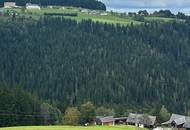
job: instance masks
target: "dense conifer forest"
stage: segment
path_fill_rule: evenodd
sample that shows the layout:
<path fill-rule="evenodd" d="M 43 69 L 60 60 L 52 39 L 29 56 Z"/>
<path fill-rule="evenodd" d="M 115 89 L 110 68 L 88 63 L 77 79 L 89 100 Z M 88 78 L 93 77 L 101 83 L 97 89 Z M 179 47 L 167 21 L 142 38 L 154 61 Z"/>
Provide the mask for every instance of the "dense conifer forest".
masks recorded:
<path fill-rule="evenodd" d="M 0 0 L 3 2 L 0 2 L 0 3 L 2 6 L 4 1 L 7 2 L 11 1 L 11 2 L 15 1 L 18 6 L 25 6 L 27 2 L 28 3 L 38 4 L 42 6 L 53 5 L 66 6 L 70 6 L 79 7 L 91 9 L 100 10 L 106 10 L 106 8 L 105 4 L 99 1 L 95 0 Z"/>
<path fill-rule="evenodd" d="M 190 86 L 190 38 L 190 28 L 189 23 L 180 23 L 176 22 L 168 23 L 151 22 L 138 25 L 133 25 L 125 26 L 96 23 L 89 20 L 78 23 L 76 21 L 65 19 L 61 17 L 44 17 L 37 21 L 30 19 L 17 18 L 10 19 L 0 25 L 0 82 L 1 86 L 0 93 L 0 110 L 11 112 L 14 116 L 14 113 L 34 113 L 41 116 L 44 123 L 43 116 L 47 114 L 40 115 L 40 110 L 47 107 L 56 113 L 56 120 L 60 112 L 57 107 L 63 112 L 69 106 L 78 106 L 87 101 L 91 101 L 97 106 L 104 106 L 109 108 L 113 108 L 121 113 L 127 110 L 139 111 L 156 113 L 163 105 L 171 112 L 188 114 L 190 109 Z M 20 125 L 23 125 L 18 115 L 16 119 L 12 118 L 11 122 L 14 126 L 14 121 L 21 122 Z M 43 104 L 45 100 L 55 105 Z M 15 103 L 21 103 L 17 106 L 15 109 Z M 35 120 L 42 120 L 39 117 Z M 30 122 L 25 123 L 23 124 L 30 124 Z M 5 119 L 3 121 L 10 121 Z M 38 124 L 33 122 L 31 124 Z"/>

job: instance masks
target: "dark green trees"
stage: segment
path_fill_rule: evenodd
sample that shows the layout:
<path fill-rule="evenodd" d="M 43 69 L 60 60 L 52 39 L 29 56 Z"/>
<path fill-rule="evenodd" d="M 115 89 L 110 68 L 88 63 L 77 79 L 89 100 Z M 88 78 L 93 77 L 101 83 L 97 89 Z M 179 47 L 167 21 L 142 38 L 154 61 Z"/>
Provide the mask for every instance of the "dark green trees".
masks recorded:
<path fill-rule="evenodd" d="M 22 86 L 23 89 L 39 96 L 40 98 L 63 103 L 65 108 L 68 106 L 78 106 L 87 100 L 91 101 L 97 106 L 102 106 L 125 109 L 138 107 L 139 109 L 148 108 L 159 108 L 164 105 L 171 111 L 177 113 L 189 113 L 189 105 L 190 91 L 189 87 L 190 71 L 190 41 L 189 39 L 190 27 L 188 23 L 163 23 L 155 22 L 138 25 L 128 26 L 112 25 L 99 23 L 95 23 L 91 21 L 83 21 L 79 23 L 59 17 L 54 18 L 50 17 L 45 17 L 37 21 L 18 19 L 14 21 L 10 20 L 0 26 L 0 82 L 8 85 L 11 89 L 17 85 Z"/>
<path fill-rule="evenodd" d="M 41 121 L 39 109 L 40 102 L 34 97 L 31 94 L 27 93 L 21 89 L 16 89 L 10 90 L 0 87 L 0 126 L 4 126 L 23 125 L 31 125 L 35 124 L 36 125 L 40 124 Z"/>
<path fill-rule="evenodd" d="M 75 107 L 68 107 L 65 111 L 63 118 L 63 119 L 62 123 L 66 125 L 79 125 L 80 121 L 81 115 L 80 111 Z"/>

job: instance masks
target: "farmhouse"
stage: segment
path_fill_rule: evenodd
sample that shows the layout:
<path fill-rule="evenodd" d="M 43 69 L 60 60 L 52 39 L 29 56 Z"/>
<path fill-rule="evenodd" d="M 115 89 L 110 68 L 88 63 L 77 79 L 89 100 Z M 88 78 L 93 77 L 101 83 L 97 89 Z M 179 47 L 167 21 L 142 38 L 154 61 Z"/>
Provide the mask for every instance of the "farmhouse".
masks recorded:
<path fill-rule="evenodd" d="M 16 3 L 14 2 L 4 2 L 4 8 L 12 8 L 16 7 Z"/>
<path fill-rule="evenodd" d="M 40 10 L 40 6 L 36 4 L 27 3 L 26 5 L 26 9 L 36 9 Z"/>
<path fill-rule="evenodd" d="M 89 13 L 89 10 L 87 9 L 82 9 L 81 12 L 84 13 Z"/>
<path fill-rule="evenodd" d="M 96 124 L 99 125 L 103 125 L 114 126 L 115 124 L 115 118 L 114 120 L 113 116 L 110 116 L 106 117 L 96 117 Z"/>
<path fill-rule="evenodd" d="M 127 124 L 134 125 L 140 127 L 144 127 L 153 128 L 156 122 L 156 117 L 154 116 L 146 115 L 142 114 L 138 114 L 130 113 L 127 120 Z"/>
<path fill-rule="evenodd" d="M 185 116 L 177 114 L 172 114 L 172 116 L 171 116 L 169 121 L 162 123 L 164 125 L 168 125 L 174 128 L 180 129 L 178 130 L 185 129 L 190 130 L 190 117 Z"/>

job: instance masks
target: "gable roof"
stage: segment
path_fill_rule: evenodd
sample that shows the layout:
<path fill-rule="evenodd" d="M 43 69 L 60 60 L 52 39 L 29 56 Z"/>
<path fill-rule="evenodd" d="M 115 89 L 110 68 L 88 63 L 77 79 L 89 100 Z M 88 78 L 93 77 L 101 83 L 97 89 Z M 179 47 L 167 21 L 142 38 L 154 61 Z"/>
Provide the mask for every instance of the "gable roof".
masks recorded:
<path fill-rule="evenodd" d="M 113 118 L 116 120 L 127 120 L 128 117 L 116 117 L 118 118 Z"/>
<path fill-rule="evenodd" d="M 103 123 L 114 122 L 115 120 L 113 116 L 109 116 L 105 117 L 96 117 Z"/>
<path fill-rule="evenodd" d="M 182 115 L 176 114 L 172 114 L 169 121 L 162 123 L 163 124 L 171 124 L 173 122 L 177 123 L 175 124 L 178 125 L 182 125 L 183 123 L 183 127 L 186 128 L 190 128 L 190 117 Z"/>
<path fill-rule="evenodd" d="M 147 115 L 142 114 L 138 114 L 130 113 L 127 120 L 128 123 L 137 123 L 141 124 L 139 123 L 146 125 L 154 125 L 156 121 L 156 116 L 152 116 L 148 115 L 147 118 L 149 119 L 145 119 L 145 116 Z"/>

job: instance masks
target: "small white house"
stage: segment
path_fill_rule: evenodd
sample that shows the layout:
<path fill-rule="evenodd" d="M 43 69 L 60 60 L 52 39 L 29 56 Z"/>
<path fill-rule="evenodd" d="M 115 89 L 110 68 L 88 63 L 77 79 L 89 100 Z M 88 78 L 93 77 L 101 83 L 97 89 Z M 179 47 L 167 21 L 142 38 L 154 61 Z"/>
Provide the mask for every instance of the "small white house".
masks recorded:
<path fill-rule="evenodd" d="M 16 3 L 14 2 L 4 2 L 4 8 L 12 8 L 16 7 Z"/>
<path fill-rule="evenodd" d="M 109 14 L 105 12 L 103 13 L 99 14 L 102 16 L 107 16 Z"/>
<path fill-rule="evenodd" d="M 84 13 L 89 13 L 89 10 L 87 9 L 82 9 L 81 12 Z"/>
<path fill-rule="evenodd" d="M 26 5 L 26 9 L 36 9 L 40 10 L 40 6 L 36 4 L 27 3 Z"/>

